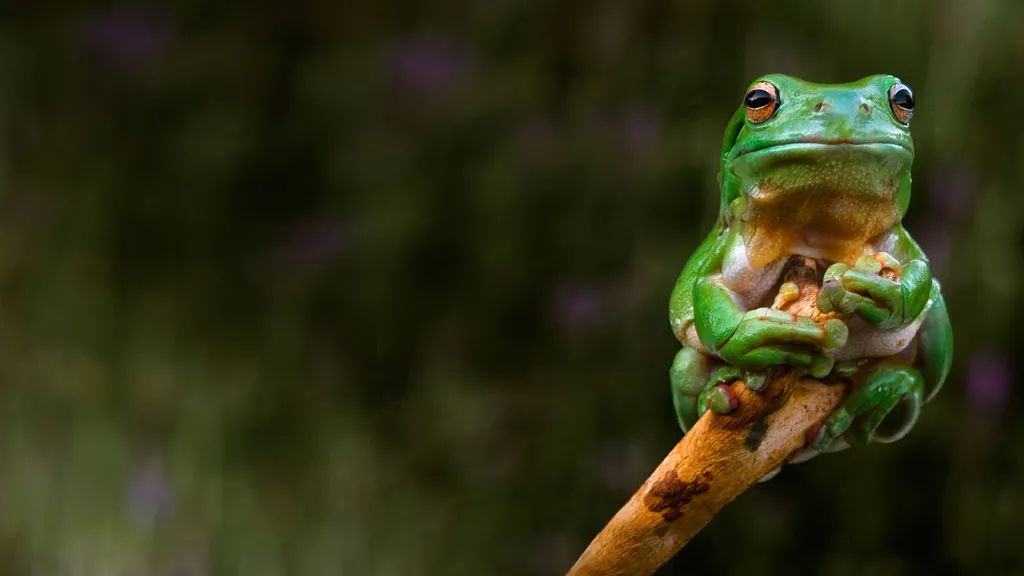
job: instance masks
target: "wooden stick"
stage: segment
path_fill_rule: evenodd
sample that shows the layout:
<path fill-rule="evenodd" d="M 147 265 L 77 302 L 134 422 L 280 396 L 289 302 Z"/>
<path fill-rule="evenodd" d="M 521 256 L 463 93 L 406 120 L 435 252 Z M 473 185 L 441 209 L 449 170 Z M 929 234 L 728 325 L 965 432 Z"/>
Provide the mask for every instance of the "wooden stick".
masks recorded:
<path fill-rule="evenodd" d="M 731 385 L 739 401 L 738 409 L 727 416 L 706 412 L 591 543 L 568 573 L 572 576 L 650 574 L 667 561 L 707 524 L 722 508 L 806 445 L 808 437 L 839 404 L 846 393 L 845 385 L 826 385 L 787 368 L 773 371 L 762 391 L 749 391 L 741 380 Z M 816 264 L 811 259 L 795 259 L 783 277 L 799 285 L 799 297 L 794 301 L 776 300 L 775 307 L 823 322 L 828 316 L 819 312 L 815 306 L 820 279 Z"/>

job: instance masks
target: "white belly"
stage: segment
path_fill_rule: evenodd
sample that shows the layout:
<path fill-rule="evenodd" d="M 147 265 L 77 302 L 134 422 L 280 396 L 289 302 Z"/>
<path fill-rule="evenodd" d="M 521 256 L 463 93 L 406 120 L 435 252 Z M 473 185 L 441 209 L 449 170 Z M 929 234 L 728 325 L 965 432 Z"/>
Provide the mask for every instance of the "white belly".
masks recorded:
<path fill-rule="evenodd" d="M 774 291 L 779 284 L 786 258 L 781 258 L 759 268 L 751 266 L 742 240 L 738 233 L 723 260 L 721 282 L 736 294 L 737 305 L 746 310 L 770 306 L 775 296 Z M 931 302 L 911 325 L 891 330 L 882 330 L 855 317 L 846 319 L 850 332 L 847 344 L 836 352 L 837 359 L 848 359 L 891 356 L 898 353 L 912 342 L 930 306 Z M 820 251 L 808 246 L 793 247 L 793 254 L 819 259 L 823 257 Z M 687 340 L 697 340 L 695 331 L 690 327 Z"/>

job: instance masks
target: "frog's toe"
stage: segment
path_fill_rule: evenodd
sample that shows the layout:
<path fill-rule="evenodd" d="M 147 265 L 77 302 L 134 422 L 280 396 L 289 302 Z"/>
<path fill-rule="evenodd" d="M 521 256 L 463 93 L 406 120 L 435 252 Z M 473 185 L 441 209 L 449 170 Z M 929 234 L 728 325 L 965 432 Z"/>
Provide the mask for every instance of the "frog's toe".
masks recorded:
<path fill-rule="evenodd" d="M 894 266 L 898 266 L 898 262 L 895 262 L 895 259 L 880 251 L 879 253 L 870 255 L 863 255 L 855 262 L 854 269 L 860 270 L 870 274 L 878 274 L 886 263 L 892 261 Z"/>
<path fill-rule="evenodd" d="M 828 451 L 835 441 L 844 435 L 853 423 L 855 416 L 845 407 L 841 406 L 832 413 L 819 428 L 810 443 L 811 447 L 818 452 L 823 452 Z"/>
<path fill-rule="evenodd" d="M 767 382 L 767 373 L 763 371 L 747 371 L 744 376 L 744 381 L 747 388 L 754 391 L 758 391 L 762 389 Z"/>
<path fill-rule="evenodd" d="M 822 379 L 828 376 L 831 372 L 835 362 L 834 357 L 826 355 L 818 355 L 820 356 L 815 356 L 808 370 L 811 375 L 816 378 Z"/>
<path fill-rule="evenodd" d="M 702 415 L 705 411 L 710 410 L 718 414 L 728 414 L 735 410 L 739 404 L 738 399 L 728 384 L 743 378 L 743 371 L 738 367 L 727 365 L 713 370 L 710 375 L 707 383 L 697 400 L 697 415 Z"/>
<path fill-rule="evenodd" d="M 720 384 L 712 387 L 708 392 L 706 398 L 706 404 L 708 409 L 717 414 L 727 414 L 732 412 L 738 407 L 739 403 L 738 398 L 729 386 Z"/>
<path fill-rule="evenodd" d="M 851 443 L 864 444 L 871 442 L 888 443 L 896 442 L 906 436 L 916 423 L 920 414 L 923 403 L 923 386 L 915 386 L 916 382 L 909 382 L 909 390 L 901 391 L 887 399 L 872 411 L 856 419 L 851 429 L 847 434 Z"/>
<path fill-rule="evenodd" d="M 877 273 L 884 273 L 887 269 L 895 272 L 898 274 L 901 270 L 901 263 L 893 256 L 885 252 L 878 252 L 872 257 L 879 263 L 880 267 Z"/>
<path fill-rule="evenodd" d="M 917 421 L 923 402 L 923 378 L 917 369 L 904 363 L 890 360 L 879 362 L 869 369 L 862 382 L 825 421 L 811 443 L 815 450 L 824 451 L 842 436 L 849 445 L 860 445 L 872 442 L 890 443 L 900 439 L 907 434 Z"/>

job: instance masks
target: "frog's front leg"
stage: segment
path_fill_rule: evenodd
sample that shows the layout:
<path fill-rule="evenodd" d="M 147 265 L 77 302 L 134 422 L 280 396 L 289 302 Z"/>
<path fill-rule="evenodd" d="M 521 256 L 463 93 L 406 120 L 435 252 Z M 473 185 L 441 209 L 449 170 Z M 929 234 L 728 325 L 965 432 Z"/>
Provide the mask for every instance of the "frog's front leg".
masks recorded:
<path fill-rule="evenodd" d="M 763 307 L 745 312 L 739 305 L 740 298 L 725 286 L 716 275 L 698 281 L 694 289 L 695 308 L 694 325 L 701 342 L 729 365 L 749 370 L 758 370 L 777 365 L 786 365 L 808 370 L 813 376 L 822 377 L 830 372 L 834 360 L 830 351 L 844 345 L 848 335 L 847 327 L 841 320 L 831 319 L 820 325 L 809 318 Z"/>
<path fill-rule="evenodd" d="M 837 410 L 829 416 L 812 442 L 812 447 L 818 451 L 827 451 L 840 436 L 853 446 L 874 442 L 889 443 L 901 439 L 916 423 L 925 399 L 925 383 L 921 372 L 908 362 L 894 358 L 879 361 L 864 367 L 855 379 L 853 391 Z"/>
<path fill-rule="evenodd" d="M 848 335 L 846 325 L 836 318 L 819 325 L 809 318 L 763 307 L 747 311 L 740 306 L 741 298 L 724 285 L 719 274 L 698 280 L 694 288 L 694 327 L 702 345 L 715 356 L 710 356 L 692 347 L 685 347 L 677 354 L 670 372 L 674 401 L 680 425 L 685 431 L 708 409 L 721 414 L 728 413 L 736 408 L 736 400 L 727 384 L 742 377 L 750 389 L 759 389 L 765 382 L 765 367 L 787 365 L 807 370 L 813 375 L 822 377 L 830 373 L 834 360 L 830 350 L 842 347 Z"/>
<path fill-rule="evenodd" d="M 922 312 L 927 304 L 932 284 L 932 273 L 927 263 L 922 259 L 912 259 L 902 264 L 889 254 L 880 252 L 861 257 L 852 268 L 842 263 L 833 264 L 826 272 L 823 285 L 818 297 L 818 307 L 825 312 L 834 310 L 844 314 L 855 314 L 871 324 L 886 329 L 903 327 L 913 322 Z"/>

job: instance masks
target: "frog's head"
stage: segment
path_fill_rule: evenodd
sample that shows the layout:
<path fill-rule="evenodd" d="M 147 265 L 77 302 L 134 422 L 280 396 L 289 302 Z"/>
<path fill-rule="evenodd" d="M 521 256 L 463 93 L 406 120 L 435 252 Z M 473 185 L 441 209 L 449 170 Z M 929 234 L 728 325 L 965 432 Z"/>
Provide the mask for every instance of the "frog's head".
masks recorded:
<path fill-rule="evenodd" d="M 780 74 L 771 74 L 756 79 L 747 90 L 743 103 L 727 127 L 721 160 L 722 216 L 728 221 L 738 217 L 748 223 L 748 242 L 757 244 L 752 235 L 775 238 L 755 259 L 762 260 L 780 254 L 783 244 L 814 245 L 842 260 L 868 239 L 888 230 L 902 218 L 909 202 L 913 144 L 908 126 L 914 107 L 912 91 L 897 78 L 886 75 L 871 76 L 848 84 L 817 84 Z"/>

